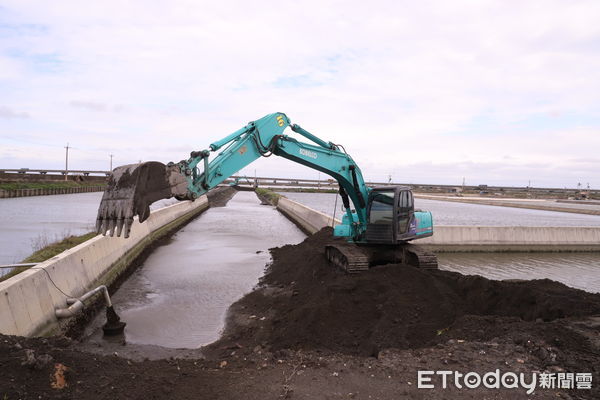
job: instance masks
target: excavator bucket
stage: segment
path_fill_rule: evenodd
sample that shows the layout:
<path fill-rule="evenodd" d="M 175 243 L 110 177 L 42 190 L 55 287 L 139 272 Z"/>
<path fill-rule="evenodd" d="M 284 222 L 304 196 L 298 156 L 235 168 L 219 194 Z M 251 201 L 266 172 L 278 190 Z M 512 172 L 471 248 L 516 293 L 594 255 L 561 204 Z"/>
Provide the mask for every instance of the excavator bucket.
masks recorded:
<path fill-rule="evenodd" d="M 125 238 L 129 237 L 130 230 L 135 216 L 139 215 L 139 222 L 146 220 L 150 214 L 150 204 L 158 200 L 176 196 L 180 198 L 186 197 L 188 184 L 186 177 L 180 171 L 179 166 L 173 164 L 168 166 L 159 162 L 152 161 L 138 164 L 131 164 L 118 167 L 113 170 L 104 193 L 99 207 L 96 225 L 97 232 L 105 235 L 109 233 L 112 237 L 116 231 L 117 237 L 123 232 Z"/>

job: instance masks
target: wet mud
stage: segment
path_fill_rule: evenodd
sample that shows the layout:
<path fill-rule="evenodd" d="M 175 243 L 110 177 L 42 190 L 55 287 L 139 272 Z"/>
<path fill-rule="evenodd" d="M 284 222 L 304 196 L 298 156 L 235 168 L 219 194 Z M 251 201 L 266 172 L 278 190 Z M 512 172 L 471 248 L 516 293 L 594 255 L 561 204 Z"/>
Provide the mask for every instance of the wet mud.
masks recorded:
<path fill-rule="evenodd" d="M 246 296 L 232 307 L 230 325 L 223 341 L 253 340 L 257 343 L 268 343 L 272 350 L 289 348 L 329 351 L 365 356 L 374 355 L 386 348 L 408 349 L 435 345 L 458 333 L 472 339 L 490 339 L 490 320 L 497 329 L 504 325 L 517 326 L 532 333 L 541 333 L 565 319 L 600 315 L 600 295 L 570 288 L 560 283 L 548 280 L 516 281 L 498 281 L 441 270 L 425 270 L 392 264 L 373 268 L 367 273 L 348 275 L 330 268 L 324 254 L 324 243 L 331 241 L 331 228 L 326 228 L 297 245 L 272 249 L 273 261 L 262 280 L 262 287 Z M 265 316 L 265 322 L 258 327 L 241 325 L 236 321 L 249 313 Z"/>

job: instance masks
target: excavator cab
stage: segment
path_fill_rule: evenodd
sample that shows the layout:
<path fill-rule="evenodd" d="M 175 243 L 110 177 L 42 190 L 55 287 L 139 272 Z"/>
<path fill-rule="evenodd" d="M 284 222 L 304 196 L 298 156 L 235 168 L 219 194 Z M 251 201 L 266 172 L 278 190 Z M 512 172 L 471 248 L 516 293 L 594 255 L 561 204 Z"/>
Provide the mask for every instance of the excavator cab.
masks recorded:
<path fill-rule="evenodd" d="M 326 245 L 326 256 L 330 263 L 349 273 L 355 273 L 368 270 L 370 266 L 389 264 L 403 264 L 423 268 L 433 269 L 437 268 L 437 259 L 435 255 L 419 247 L 408 243 L 411 240 L 430 236 L 434 233 L 431 212 L 415 210 L 413 195 L 410 188 L 402 186 L 384 186 L 369 189 L 368 201 L 366 205 L 367 219 L 366 229 L 358 240 L 352 239 L 355 244 L 342 244 L 338 243 Z M 336 226 L 333 236 L 344 236 L 348 229 L 343 229 L 344 225 L 348 226 L 349 217 L 344 216 L 341 225 Z"/>
<path fill-rule="evenodd" d="M 401 186 L 373 187 L 370 192 L 367 207 L 367 216 L 368 220 L 365 237 L 367 243 L 393 244 L 432 235 L 431 213 L 418 210 L 415 213 L 413 196 L 410 188 Z"/>

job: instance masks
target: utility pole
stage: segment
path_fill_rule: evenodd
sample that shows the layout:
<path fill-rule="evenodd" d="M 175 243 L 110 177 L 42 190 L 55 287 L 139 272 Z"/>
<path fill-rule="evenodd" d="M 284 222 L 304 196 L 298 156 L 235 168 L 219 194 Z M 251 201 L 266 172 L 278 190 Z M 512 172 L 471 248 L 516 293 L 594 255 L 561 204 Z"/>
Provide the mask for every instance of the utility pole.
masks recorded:
<path fill-rule="evenodd" d="M 65 181 L 69 180 L 68 179 L 68 158 L 69 148 L 69 143 L 67 143 L 67 145 L 65 147 L 66 151 L 65 166 Z"/>
<path fill-rule="evenodd" d="M 112 171 L 113 168 L 112 167 L 113 154 L 110 154 L 110 166 L 109 171 Z"/>

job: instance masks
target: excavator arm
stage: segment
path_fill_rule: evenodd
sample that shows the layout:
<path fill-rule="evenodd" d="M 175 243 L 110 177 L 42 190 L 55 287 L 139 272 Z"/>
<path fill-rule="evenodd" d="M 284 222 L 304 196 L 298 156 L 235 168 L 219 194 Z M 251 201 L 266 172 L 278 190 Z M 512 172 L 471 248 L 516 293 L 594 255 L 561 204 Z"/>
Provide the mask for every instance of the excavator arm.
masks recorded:
<path fill-rule="evenodd" d="M 284 113 L 273 113 L 251 123 L 222 139 L 209 145 L 209 149 L 191 152 L 190 157 L 177 163 L 148 162 L 117 167 L 112 173 L 100 205 L 97 221 L 98 233 L 128 237 L 135 215 L 139 216 L 139 221 L 143 222 L 150 214 L 150 204 L 160 199 L 174 197 L 180 200 L 194 200 L 259 158 L 276 155 L 325 173 L 337 180 L 346 213 L 341 224 L 334 228 L 334 236 L 349 238 L 352 243 L 326 245 L 325 252 L 331 263 L 348 272 L 361 272 L 376 264 L 398 262 L 424 268 L 437 268 L 437 259 L 434 255 L 407 241 L 433 235 L 431 212 L 414 210 L 412 193 L 409 188 L 400 186 L 372 188 L 366 186 L 360 170 L 354 161 L 340 145 L 324 141 L 290 121 Z M 308 139 L 311 143 L 303 142 L 283 133 L 288 127 L 294 132 Z M 213 159 L 208 160 L 213 152 L 219 152 Z"/>
<path fill-rule="evenodd" d="M 219 184 L 229 177 L 259 158 L 274 154 L 320 171 L 333 177 L 338 182 L 347 217 L 343 226 L 336 227 L 336 235 L 357 238 L 363 234 L 367 225 L 367 201 L 370 189 L 366 186 L 359 168 L 350 156 L 338 145 L 324 141 L 290 121 L 284 113 L 273 113 L 251 123 L 222 139 L 209 145 L 209 149 L 191 152 L 189 159 L 165 165 L 155 161 L 118 167 L 113 171 L 100 205 L 96 226 L 99 233 L 120 236 L 122 232 L 127 238 L 135 215 L 141 223 L 148 217 L 150 204 L 160 199 L 175 197 L 180 200 L 194 200 Z M 313 143 L 302 142 L 283 133 L 287 127 Z M 218 151 L 218 155 L 209 161 L 210 154 Z M 354 206 L 354 212 L 350 206 L 350 199 Z"/>

